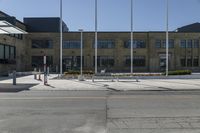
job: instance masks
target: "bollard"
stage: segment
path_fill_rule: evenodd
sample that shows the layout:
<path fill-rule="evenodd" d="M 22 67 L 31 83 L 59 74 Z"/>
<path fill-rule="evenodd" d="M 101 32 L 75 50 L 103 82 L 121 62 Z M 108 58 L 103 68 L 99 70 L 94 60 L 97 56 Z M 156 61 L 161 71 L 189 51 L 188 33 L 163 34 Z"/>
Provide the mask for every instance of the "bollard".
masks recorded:
<path fill-rule="evenodd" d="M 47 85 L 48 84 L 47 73 L 46 67 L 45 66 L 44 75 L 44 85 Z"/>
<path fill-rule="evenodd" d="M 139 82 L 139 78 L 137 76 L 136 78 L 136 82 Z"/>
<path fill-rule="evenodd" d="M 37 77 L 36 73 L 37 69 L 35 67 L 34 70 L 34 79 L 37 79 Z"/>
<path fill-rule="evenodd" d="M 47 76 L 49 76 L 49 72 L 50 68 L 48 66 L 47 68 Z"/>
<path fill-rule="evenodd" d="M 58 71 L 58 66 L 56 64 L 56 73 L 60 73 Z"/>
<path fill-rule="evenodd" d="M 41 70 L 39 68 L 39 79 L 37 80 L 41 80 Z"/>
<path fill-rule="evenodd" d="M 16 71 L 14 69 L 13 74 L 13 85 L 16 85 Z"/>

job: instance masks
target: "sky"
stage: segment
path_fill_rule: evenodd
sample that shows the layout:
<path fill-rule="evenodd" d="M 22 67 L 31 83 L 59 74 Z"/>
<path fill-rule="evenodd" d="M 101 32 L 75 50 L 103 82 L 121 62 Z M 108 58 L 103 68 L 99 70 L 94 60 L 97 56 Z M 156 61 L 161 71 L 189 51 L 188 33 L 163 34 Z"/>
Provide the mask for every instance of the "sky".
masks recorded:
<path fill-rule="evenodd" d="M 166 0 L 133 0 L 133 23 L 134 31 L 164 31 L 166 28 Z M 131 0 L 98 0 L 98 31 L 130 31 L 130 21 L 131 23 L 130 14 L 131 8 L 130 4 Z M 22 22 L 24 17 L 59 17 L 59 0 L 0 0 L 0 10 L 12 16 L 14 16 Z M 95 10 L 94 6 L 95 4 L 95 0 L 63 0 L 63 20 L 67 25 L 70 31 L 78 31 L 78 29 L 82 29 L 85 31 L 94 31 L 95 27 L 94 16 L 95 18 Z M 169 30 L 174 30 L 182 26 L 198 22 L 200 22 L 200 0 L 169 0 Z"/>

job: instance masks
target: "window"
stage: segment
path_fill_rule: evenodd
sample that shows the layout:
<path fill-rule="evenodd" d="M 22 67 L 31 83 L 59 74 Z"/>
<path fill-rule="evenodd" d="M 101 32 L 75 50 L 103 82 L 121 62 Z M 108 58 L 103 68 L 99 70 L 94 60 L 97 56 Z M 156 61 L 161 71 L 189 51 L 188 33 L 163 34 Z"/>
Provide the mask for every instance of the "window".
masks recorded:
<path fill-rule="evenodd" d="M 166 40 L 156 40 L 156 48 L 166 48 Z M 172 39 L 170 39 L 168 44 L 168 48 L 174 48 L 174 40 Z"/>
<path fill-rule="evenodd" d="M 199 40 L 194 40 L 194 48 L 199 48 Z"/>
<path fill-rule="evenodd" d="M 156 40 L 156 48 L 161 48 L 161 40 Z"/>
<path fill-rule="evenodd" d="M 115 60 L 114 62 L 114 57 L 106 56 L 98 56 L 97 59 L 97 63 L 98 67 L 110 67 L 114 66 Z M 95 66 L 95 56 L 93 59 L 93 63 Z"/>
<path fill-rule="evenodd" d="M 10 59 L 15 59 L 15 47 L 10 47 Z"/>
<path fill-rule="evenodd" d="M 81 42 L 79 41 L 64 41 L 63 44 L 63 48 L 66 49 L 80 49 L 81 47 Z"/>
<path fill-rule="evenodd" d="M 133 66 L 141 67 L 145 67 L 146 65 L 146 63 L 145 56 L 134 56 L 133 59 Z M 130 56 L 126 56 L 125 65 L 126 66 L 130 66 L 131 65 L 131 61 Z"/>
<path fill-rule="evenodd" d="M 192 48 L 192 40 L 187 40 L 187 48 Z"/>
<path fill-rule="evenodd" d="M 146 44 L 144 40 L 133 40 L 133 48 L 146 48 Z M 124 44 L 124 48 L 131 48 L 131 41 L 129 40 L 130 41 L 126 41 Z"/>
<path fill-rule="evenodd" d="M 0 59 L 4 59 L 4 45 L 0 44 Z"/>
<path fill-rule="evenodd" d="M 198 67 L 199 65 L 199 58 L 198 57 L 194 57 L 193 61 L 193 65 L 194 67 Z"/>
<path fill-rule="evenodd" d="M 10 55 L 9 48 L 9 46 L 5 46 L 5 59 L 9 59 Z"/>
<path fill-rule="evenodd" d="M 115 42 L 112 40 L 98 40 L 98 42 L 97 46 L 98 44 L 97 48 L 108 49 L 115 48 Z M 95 44 L 94 42 L 93 48 L 95 48 Z"/>
<path fill-rule="evenodd" d="M 181 61 L 181 67 L 186 67 L 186 59 L 185 58 L 181 58 L 180 63 Z"/>
<path fill-rule="evenodd" d="M 197 40 L 193 40 L 189 39 L 190 40 L 181 40 L 180 48 L 181 47 L 182 48 L 199 48 L 199 40 L 195 39 Z"/>
<path fill-rule="evenodd" d="M 169 41 L 169 48 L 174 48 L 174 41 L 175 40 L 171 39 Z"/>
<path fill-rule="evenodd" d="M 193 58 L 189 57 L 187 59 L 187 67 L 192 67 L 192 59 Z"/>
<path fill-rule="evenodd" d="M 13 37 L 18 39 L 23 40 L 23 34 L 8 34 L 8 36 Z"/>
<path fill-rule="evenodd" d="M 73 70 L 80 70 L 81 62 L 81 56 L 65 56 L 63 59 L 63 69 L 64 71 Z M 84 56 L 82 57 L 83 61 L 82 59 L 83 62 L 82 63 L 84 68 Z"/>
<path fill-rule="evenodd" d="M 45 48 L 53 48 L 53 42 L 50 40 L 32 40 L 32 48 L 42 48 L 40 49 Z"/>
<path fill-rule="evenodd" d="M 13 46 L 6 45 L 4 44 L 0 44 L 0 63 L 7 64 L 13 64 L 17 62 L 15 60 L 16 56 L 15 47 Z"/>
<path fill-rule="evenodd" d="M 186 48 L 186 40 L 181 40 L 180 45 L 181 48 Z"/>
<path fill-rule="evenodd" d="M 44 63 L 44 56 L 32 56 L 32 67 L 43 67 Z M 47 56 L 46 58 L 47 64 L 48 66 L 53 65 L 53 56 Z"/>
<path fill-rule="evenodd" d="M 187 58 L 187 67 L 198 67 L 199 66 L 199 58 L 198 57 L 195 57 L 192 59 L 192 57 L 189 57 Z M 181 58 L 180 62 L 181 61 L 181 67 L 186 67 L 186 58 L 185 57 Z M 192 61 L 193 60 L 193 62 Z M 192 64 L 193 63 L 193 64 Z"/>

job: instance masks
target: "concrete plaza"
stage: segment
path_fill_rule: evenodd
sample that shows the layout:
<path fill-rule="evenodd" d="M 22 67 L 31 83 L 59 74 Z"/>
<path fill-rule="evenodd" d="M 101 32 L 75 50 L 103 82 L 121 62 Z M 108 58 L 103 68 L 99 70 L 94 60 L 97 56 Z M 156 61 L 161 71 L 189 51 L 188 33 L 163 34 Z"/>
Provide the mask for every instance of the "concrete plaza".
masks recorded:
<path fill-rule="evenodd" d="M 111 80 L 95 80 L 95 82 L 92 82 L 92 80 L 79 81 L 76 79 L 67 80 L 61 79 L 56 79 L 54 78 L 58 75 L 51 75 L 49 76 L 48 85 L 44 85 L 43 81 L 38 80 L 35 80 L 33 75 L 29 76 L 28 76 L 17 78 L 17 85 L 15 86 L 12 85 L 12 79 L 4 79 L 0 80 L 0 91 L 2 90 L 6 91 L 7 90 L 18 90 L 22 89 L 27 90 L 75 90 L 100 90 L 105 90 L 126 91 L 147 91 L 151 90 L 160 91 L 172 91 L 177 90 L 175 91 L 188 90 L 200 90 L 200 79 L 139 79 L 139 83 L 138 81 L 137 83 L 135 79 L 129 80 L 120 80 L 118 83 L 115 79 L 113 83 Z M 43 80 L 43 76 L 40 78 Z"/>

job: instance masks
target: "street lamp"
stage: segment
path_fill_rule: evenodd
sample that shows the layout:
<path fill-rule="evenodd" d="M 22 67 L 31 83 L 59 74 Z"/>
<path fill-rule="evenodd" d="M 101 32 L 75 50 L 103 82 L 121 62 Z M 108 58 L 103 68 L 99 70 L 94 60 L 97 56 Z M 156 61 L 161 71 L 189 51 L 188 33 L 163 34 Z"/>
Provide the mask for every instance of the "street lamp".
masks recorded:
<path fill-rule="evenodd" d="M 98 72 L 97 67 L 97 0 L 95 0 L 95 74 L 99 73 Z"/>
<path fill-rule="evenodd" d="M 80 38 L 81 42 L 80 45 L 81 43 L 80 49 L 81 47 L 81 54 L 80 67 L 80 73 L 82 78 L 83 76 L 82 70 L 83 64 L 83 29 L 79 29 L 79 31 L 81 34 L 81 40 Z"/>
<path fill-rule="evenodd" d="M 131 0 L 131 74 L 133 74 L 133 0 Z"/>
<path fill-rule="evenodd" d="M 170 1 L 166 0 L 166 76 L 168 76 L 169 61 L 169 37 L 168 28 L 168 24 L 169 12 L 168 14 L 169 10 L 169 2 Z"/>
<path fill-rule="evenodd" d="M 63 64 L 62 59 L 62 52 L 63 52 L 62 48 L 63 46 L 62 47 L 63 43 L 62 45 L 63 41 L 63 35 L 62 22 L 62 0 L 60 0 L 60 75 L 61 77 L 63 72 L 62 67 L 62 62 Z"/>

